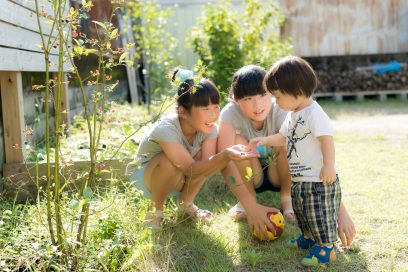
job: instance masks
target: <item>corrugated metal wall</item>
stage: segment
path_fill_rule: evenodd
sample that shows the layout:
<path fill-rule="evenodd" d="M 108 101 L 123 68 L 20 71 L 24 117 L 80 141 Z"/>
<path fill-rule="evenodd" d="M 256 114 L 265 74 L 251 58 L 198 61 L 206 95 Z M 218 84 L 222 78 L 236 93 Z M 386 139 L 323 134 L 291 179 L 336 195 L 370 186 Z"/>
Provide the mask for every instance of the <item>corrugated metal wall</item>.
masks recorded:
<path fill-rule="evenodd" d="M 293 37 L 293 43 L 296 54 L 303 56 L 330 56 L 399 53 L 408 52 L 408 0 L 310 0 L 306 1 L 300 0 L 282 0 L 281 4 L 287 17 L 283 32 L 288 35 Z"/>
<path fill-rule="evenodd" d="M 286 16 L 287 20 L 282 30 L 285 35 L 293 36 L 294 54 L 307 57 L 378 54 L 397 53 L 408 52 L 408 0 L 278 0 Z M 196 19 L 203 15 L 203 8 L 206 3 L 217 2 L 213 0 L 180 0 L 176 1 L 162 0 L 159 3 L 166 8 L 175 7 L 167 29 L 178 39 L 177 58 L 180 65 L 191 66 L 196 62 L 197 58 L 185 44 L 185 40 L 188 30 L 196 24 Z M 234 10 L 239 10 L 243 8 L 243 1 L 232 1 Z M 178 7 L 173 6 L 177 3 Z"/>

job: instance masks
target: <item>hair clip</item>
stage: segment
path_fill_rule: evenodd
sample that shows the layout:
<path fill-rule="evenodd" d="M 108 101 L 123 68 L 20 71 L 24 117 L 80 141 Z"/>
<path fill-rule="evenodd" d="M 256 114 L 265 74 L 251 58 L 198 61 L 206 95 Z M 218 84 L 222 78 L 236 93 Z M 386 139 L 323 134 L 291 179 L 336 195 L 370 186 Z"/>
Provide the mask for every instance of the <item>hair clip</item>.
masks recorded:
<path fill-rule="evenodd" d="M 184 69 L 179 69 L 175 75 L 175 82 L 177 86 L 174 86 L 173 90 L 177 91 L 179 87 L 179 85 L 186 81 L 191 79 L 192 81 L 194 78 L 194 72 L 191 70 Z"/>

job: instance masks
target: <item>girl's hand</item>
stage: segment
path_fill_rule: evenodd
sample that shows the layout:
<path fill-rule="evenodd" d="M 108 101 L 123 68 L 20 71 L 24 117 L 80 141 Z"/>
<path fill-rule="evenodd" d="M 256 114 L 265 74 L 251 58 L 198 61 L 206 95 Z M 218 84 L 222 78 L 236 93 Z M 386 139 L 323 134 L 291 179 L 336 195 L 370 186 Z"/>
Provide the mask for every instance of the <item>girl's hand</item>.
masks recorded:
<path fill-rule="evenodd" d="M 353 222 L 345 208 L 343 203 L 340 204 L 340 205 L 338 217 L 338 228 L 337 230 L 343 247 L 349 247 L 352 243 L 356 235 L 356 231 L 355 226 Z"/>
<path fill-rule="evenodd" d="M 329 185 L 336 181 L 337 180 L 335 168 L 331 166 L 323 166 L 321 170 L 319 178 L 324 184 Z"/>
<path fill-rule="evenodd" d="M 279 210 L 275 208 L 269 207 L 268 207 L 255 203 L 255 204 L 250 206 L 246 208 L 246 213 L 250 230 L 256 233 L 259 237 L 259 233 L 262 232 L 264 238 L 265 236 L 268 241 L 270 239 L 269 238 L 267 234 L 267 228 L 275 234 L 276 234 L 276 231 L 271 222 L 267 216 L 268 212 L 279 212 Z M 267 227 L 266 229 L 265 226 Z"/>
<path fill-rule="evenodd" d="M 240 160 L 244 160 L 252 158 L 256 158 L 258 155 L 258 153 L 251 150 L 246 146 L 244 145 L 239 144 L 226 148 L 227 155 L 229 159 L 238 161 Z"/>

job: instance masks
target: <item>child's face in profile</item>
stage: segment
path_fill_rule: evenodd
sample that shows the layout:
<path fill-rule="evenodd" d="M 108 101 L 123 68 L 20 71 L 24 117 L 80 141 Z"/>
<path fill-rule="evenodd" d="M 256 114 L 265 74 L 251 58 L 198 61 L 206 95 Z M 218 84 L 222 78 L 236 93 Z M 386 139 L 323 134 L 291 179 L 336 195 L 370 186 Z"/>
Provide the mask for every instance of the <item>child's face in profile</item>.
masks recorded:
<path fill-rule="evenodd" d="M 279 107 L 287 111 L 297 111 L 302 109 L 306 106 L 305 102 L 306 103 L 312 98 L 308 98 L 302 95 L 296 97 L 282 92 L 278 90 L 274 91 L 272 95 L 274 96 Z"/>

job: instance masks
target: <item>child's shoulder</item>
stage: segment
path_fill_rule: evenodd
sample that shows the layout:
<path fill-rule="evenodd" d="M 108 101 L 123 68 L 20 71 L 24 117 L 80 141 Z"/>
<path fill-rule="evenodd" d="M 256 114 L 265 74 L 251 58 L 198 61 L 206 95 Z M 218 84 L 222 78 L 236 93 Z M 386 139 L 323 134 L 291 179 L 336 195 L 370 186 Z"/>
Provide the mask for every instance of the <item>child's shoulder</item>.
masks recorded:
<path fill-rule="evenodd" d="M 318 102 L 314 101 L 313 101 L 311 109 L 312 112 L 317 115 L 321 115 L 327 118 L 329 118 L 329 117 L 323 108 Z"/>

